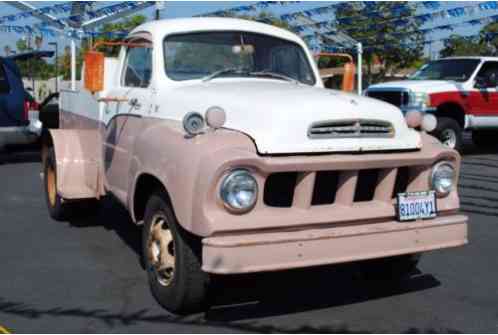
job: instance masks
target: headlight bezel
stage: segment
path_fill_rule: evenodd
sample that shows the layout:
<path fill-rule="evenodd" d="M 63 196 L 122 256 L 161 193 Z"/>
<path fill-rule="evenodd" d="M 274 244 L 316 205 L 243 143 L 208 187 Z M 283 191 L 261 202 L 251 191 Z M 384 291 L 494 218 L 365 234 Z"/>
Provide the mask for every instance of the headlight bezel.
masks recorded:
<path fill-rule="evenodd" d="M 251 169 L 241 167 L 231 169 L 224 173 L 219 184 L 218 196 L 224 208 L 228 211 L 233 214 L 245 214 L 251 211 L 256 205 L 258 201 L 259 193 L 259 186 L 258 181 Z M 229 201 L 228 196 L 229 192 L 227 188 L 230 182 L 237 177 L 243 175 L 245 175 L 251 179 L 252 179 L 255 190 L 251 202 L 248 206 L 242 207 L 236 207 Z"/>
<path fill-rule="evenodd" d="M 448 196 L 453 192 L 457 185 L 457 170 L 455 165 L 452 161 L 446 160 L 442 160 L 433 165 L 430 172 L 429 179 L 429 186 L 431 190 L 435 191 L 438 198 L 444 198 Z M 451 168 L 452 170 L 451 187 L 446 191 L 442 191 L 435 187 L 435 182 L 436 174 L 440 168 L 445 166 Z"/>
<path fill-rule="evenodd" d="M 423 108 L 428 107 L 431 105 L 430 96 L 429 94 L 425 92 L 409 91 L 408 107 L 419 107 Z"/>

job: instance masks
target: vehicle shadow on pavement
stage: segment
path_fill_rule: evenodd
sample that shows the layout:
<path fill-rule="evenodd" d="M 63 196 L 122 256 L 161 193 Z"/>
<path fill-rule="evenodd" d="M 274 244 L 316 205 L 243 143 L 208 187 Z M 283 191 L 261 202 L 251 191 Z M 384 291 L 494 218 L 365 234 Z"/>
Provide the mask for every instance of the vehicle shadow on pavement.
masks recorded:
<path fill-rule="evenodd" d="M 41 156 L 39 151 L 35 151 L 29 150 L 30 151 L 23 150 L 7 151 L 0 152 L 0 165 L 5 164 L 11 164 L 32 163 L 36 163 L 41 162 Z"/>
<path fill-rule="evenodd" d="M 97 212 L 78 219 L 75 219 L 69 222 L 72 227 L 78 228 L 101 227 L 109 231 L 115 232 L 122 241 L 137 255 L 137 259 L 140 265 L 143 268 L 141 260 L 141 227 L 133 223 L 127 210 L 116 200 L 110 197 L 101 200 L 100 207 Z"/>
<path fill-rule="evenodd" d="M 202 325 L 227 325 L 254 318 L 268 317 L 348 305 L 403 294 L 430 289 L 439 286 L 440 282 L 431 275 L 418 272 L 406 279 L 397 282 L 386 280 L 368 280 L 361 272 L 361 263 L 318 267 L 269 273 L 229 276 L 214 276 L 209 292 L 212 308 L 202 316 Z M 98 215 L 84 219 L 72 221 L 71 225 L 76 228 L 101 227 L 117 234 L 137 255 L 137 261 L 141 266 L 141 236 L 140 227 L 135 226 L 124 208 L 111 198 L 104 201 Z M 287 332 L 337 332 L 346 333 L 351 331 L 342 326 L 337 329 L 306 328 L 300 329 L 271 329 L 245 328 L 239 330 L 258 332 L 282 331 Z M 147 317 L 139 313 L 135 315 L 112 315 L 111 317 L 125 322 L 132 321 L 156 321 L 177 322 L 182 319 L 163 317 Z M 107 311 L 94 311 L 98 318 L 106 318 Z M 354 332 L 366 332 L 355 328 Z"/>
<path fill-rule="evenodd" d="M 349 264 L 303 269 L 272 273 L 219 278 L 212 289 L 213 307 L 205 314 L 208 320 L 226 322 L 296 313 L 308 311 L 349 305 L 433 288 L 442 285 L 436 278 L 428 274 L 417 273 L 410 277 L 400 281 L 378 280 L 369 280 L 362 275 L 361 264 Z"/>
<path fill-rule="evenodd" d="M 191 332 L 197 331 L 202 333 L 203 327 L 216 327 L 223 328 L 227 330 L 254 333 L 274 333 L 278 332 L 291 333 L 371 333 L 364 330 L 350 331 L 347 326 L 339 326 L 335 327 L 323 326 L 318 327 L 305 325 L 292 328 L 282 327 L 278 327 L 271 325 L 262 325 L 254 322 L 240 323 L 229 323 L 212 321 L 206 320 L 202 314 L 187 316 L 177 316 L 169 314 L 159 315 L 152 315 L 145 309 L 130 313 L 114 313 L 101 309 L 95 309 L 73 308 L 68 309 L 55 307 L 44 309 L 38 308 L 19 302 L 8 301 L 0 297 L 0 313 L 8 315 L 12 315 L 21 316 L 28 319 L 37 319 L 47 317 L 59 317 L 82 318 L 86 320 L 96 320 L 104 322 L 110 328 L 119 327 L 118 329 L 139 324 L 145 324 L 150 326 L 152 324 L 164 325 L 164 324 L 196 327 Z"/>
<path fill-rule="evenodd" d="M 289 273 L 280 273 L 287 276 L 285 282 L 280 282 L 278 291 L 272 283 L 262 282 L 248 282 L 254 276 L 238 277 L 237 283 L 254 292 L 254 288 L 266 287 L 260 293 L 264 293 L 260 301 L 233 306 L 214 307 L 206 313 L 184 316 L 178 316 L 170 314 L 153 314 L 147 309 L 124 313 L 111 311 L 104 309 L 51 307 L 47 308 L 35 307 L 26 303 L 0 298 L 0 314 L 20 316 L 29 319 L 40 319 L 48 317 L 67 317 L 101 321 L 111 328 L 133 326 L 139 324 L 163 324 L 202 327 L 222 327 L 229 330 L 256 333 L 372 333 L 368 330 L 352 328 L 343 322 L 335 321 L 328 325 L 319 326 L 302 324 L 294 326 L 278 326 L 259 321 L 255 322 L 249 319 L 296 313 L 304 311 L 351 304 L 373 299 L 377 299 L 431 288 L 440 284 L 435 278 L 429 275 L 420 275 L 397 284 L 390 282 L 368 282 L 361 280 L 349 284 L 338 282 L 331 275 L 338 275 L 342 270 L 326 267 L 297 272 L 288 277 Z M 405 333 L 457 333 L 453 330 L 419 329 L 414 327 L 406 330 Z M 216 298 L 232 303 L 230 293 L 235 287 L 223 289 L 222 294 Z"/>
<path fill-rule="evenodd" d="M 464 143 L 462 155 L 463 157 L 472 156 L 484 155 L 497 154 L 498 152 L 498 146 L 492 147 L 479 147 L 475 145 L 472 141 L 471 134 L 469 133 L 464 135 L 463 145 Z"/>

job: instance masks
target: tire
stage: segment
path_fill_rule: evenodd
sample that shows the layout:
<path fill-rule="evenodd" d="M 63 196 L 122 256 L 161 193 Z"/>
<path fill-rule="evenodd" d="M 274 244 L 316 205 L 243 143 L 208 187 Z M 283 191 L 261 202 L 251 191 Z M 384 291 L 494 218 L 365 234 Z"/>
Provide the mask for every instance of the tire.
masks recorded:
<path fill-rule="evenodd" d="M 474 144 L 478 147 L 485 148 L 494 148 L 498 147 L 496 139 L 498 135 L 498 131 L 490 130 L 474 130 L 472 133 L 472 140 Z"/>
<path fill-rule="evenodd" d="M 156 192 L 149 199 L 146 206 L 144 225 L 142 232 L 142 251 L 143 263 L 147 272 L 151 291 L 155 298 L 162 307 L 171 312 L 178 314 L 186 314 L 204 311 L 207 307 L 207 291 L 209 280 L 209 275 L 201 270 L 201 246 L 200 239 L 183 230 L 177 222 L 171 206 L 165 192 Z"/>
<path fill-rule="evenodd" d="M 44 162 L 44 184 L 46 204 L 51 218 L 57 221 L 68 221 L 73 219 L 95 214 L 98 210 L 100 204 L 97 199 L 81 200 L 68 202 L 61 197 L 60 196 L 57 191 L 57 178 L 55 153 L 53 148 L 48 148 Z"/>
<path fill-rule="evenodd" d="M 436 130 L 432 134 L 442 142 L 445 145 L 450 148 L 461 152 L 463 148 L 463 144 L 462 129 L 456 120 L 446 117 L 438 117 L 437 120 L 438 121 Z"/>
<path fill-rule="evenodd" d="M 399 280 L 408 277 L 416 271 L 421 255 L 419 254 L 412 254 L 406 255 L 372 260 L 366 262 L 363 266 L 362 270 L 368 279 L 382 279 Z"/>
<path fill-rule="evenodd" d="M 49 148 L 46 157 L 44 167 L 44 179 L 45 195 L 47 207 L 50 215 L 54 220 L 59 221 L 64 221 L 68 220 L 71 216 L 71 203 L 65 202 L 63 198 L 61 198 L 57 192 L 57 181 L 56 168 L 55 153 L 53 148 Z"/>

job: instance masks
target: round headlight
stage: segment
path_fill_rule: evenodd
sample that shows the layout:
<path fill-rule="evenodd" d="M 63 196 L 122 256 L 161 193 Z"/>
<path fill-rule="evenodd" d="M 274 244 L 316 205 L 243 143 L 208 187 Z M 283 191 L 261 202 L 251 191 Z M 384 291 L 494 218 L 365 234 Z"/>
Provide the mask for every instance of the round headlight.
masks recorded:
<path fill-rule="evenodd" d="M 183 125 L 184 129 L 190 136 L 194 136 L 200 134 L 204 130 L 205 124 L 204 119 L 201 114 L 195 112 L 191 112 L 187 114 L 186 114 L 183 119 Z"/>
<path fill-rule="evenodd" d="M 228 209 L 237 213 L 243 213 L 247 212 L 253 208 L 256 202 L 258 193 L 258 187 L 256 179 L 252 176 L 248 170 L 242 169 L 238 169 L 231 172 L 223 179 L 220 190 L 220 196 L 224 203 Z"/>
<path fill-rule="evenodd" d="M 452 190 L 455 185 L 455 170 L 452 164 L 448 162 L 442 162 L 435 165 L 432 170 L 431 177 L 431 188 L 436 192 L 439 197 L 443 197 L 448 195 Z"/>

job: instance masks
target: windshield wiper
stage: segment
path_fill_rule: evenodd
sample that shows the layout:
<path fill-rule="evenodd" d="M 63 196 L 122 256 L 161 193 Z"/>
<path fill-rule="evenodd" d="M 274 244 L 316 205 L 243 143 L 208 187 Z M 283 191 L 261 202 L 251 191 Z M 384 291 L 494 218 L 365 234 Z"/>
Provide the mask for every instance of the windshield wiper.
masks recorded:
<path fill-rule="evenodd" d="M 298 85 L 299 81 L 291 77 L 279 73 L 263 70 L 265 71 L 262 71 L 250 72 L 249 75 L 254 76 L 265 76 L 280 79 L 292 82 Z"/>
<path fill-rule="evenodd" d="M 242 68 L 225 68 L 212 73 L 202 79 L 203 83 L 211 80 L 222 75 L 229 74 L 233 74 L 248 75 L 249 71 Z"/>

